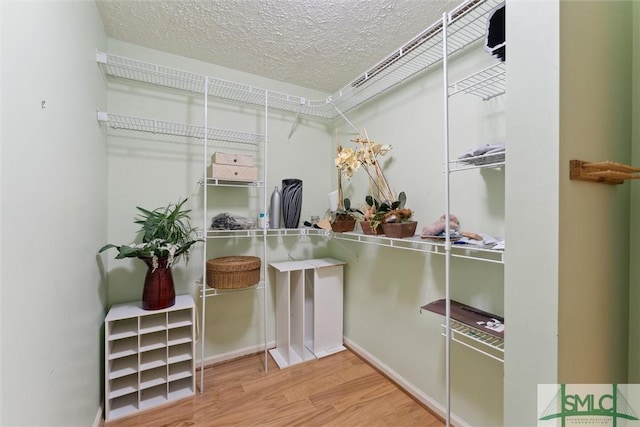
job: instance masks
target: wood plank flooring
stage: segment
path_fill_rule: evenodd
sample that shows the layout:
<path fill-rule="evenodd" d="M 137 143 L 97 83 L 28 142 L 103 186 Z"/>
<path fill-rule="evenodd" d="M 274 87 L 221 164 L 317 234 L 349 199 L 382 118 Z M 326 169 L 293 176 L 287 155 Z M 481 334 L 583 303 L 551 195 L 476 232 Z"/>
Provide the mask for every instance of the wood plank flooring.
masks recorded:
<path fill-rule="evenodd" d="M 105 423 L 105 427 L 152 427 L 227 426 L 411 426 L 437 427 L 444 426 L 443 422 L 352 352 L 348 350 L 327 357 L 280 370 L 269 356 L 268 373 L 264 373 L 264 353 L 205 368 L 205 389 L 204 393 L 122 419 Z"/>

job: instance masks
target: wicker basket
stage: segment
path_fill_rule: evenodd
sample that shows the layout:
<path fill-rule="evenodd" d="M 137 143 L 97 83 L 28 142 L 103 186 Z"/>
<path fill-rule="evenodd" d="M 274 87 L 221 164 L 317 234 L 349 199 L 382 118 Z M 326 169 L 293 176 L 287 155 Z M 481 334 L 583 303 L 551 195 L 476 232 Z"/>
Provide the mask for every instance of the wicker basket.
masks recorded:
<path fill-rule="evenodd" d="M 228 256 L 226 257 L 215 258 L 207 261 L 207 282 L 208 286 L 218 289 L 234 289 L 250 287 L 256 284 L 260 281 L 261 258 L 249 256 Z"/>

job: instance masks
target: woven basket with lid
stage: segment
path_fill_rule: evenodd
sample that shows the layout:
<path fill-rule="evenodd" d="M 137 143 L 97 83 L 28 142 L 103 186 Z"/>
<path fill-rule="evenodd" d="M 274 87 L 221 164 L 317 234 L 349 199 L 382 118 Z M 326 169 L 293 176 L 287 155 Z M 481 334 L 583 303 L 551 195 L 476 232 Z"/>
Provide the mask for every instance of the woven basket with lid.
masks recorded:
<path fill-rule="evenodd" d="M 260 279 L 261 258 L 250 256 L 228 256 L 226 257 L 215 258 L 207 261 L 207 286 L 218 289 L 235 289 L 249 287 L 259 283 Z"/>

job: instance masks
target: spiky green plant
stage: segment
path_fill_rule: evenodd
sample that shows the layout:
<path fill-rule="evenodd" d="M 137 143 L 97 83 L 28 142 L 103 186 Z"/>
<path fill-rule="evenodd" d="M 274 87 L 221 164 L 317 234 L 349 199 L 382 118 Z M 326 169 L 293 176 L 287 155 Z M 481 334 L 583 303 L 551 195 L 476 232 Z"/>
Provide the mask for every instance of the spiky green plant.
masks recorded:
<path fill-rule="evenodd" d="M 133 223 L 142 225 L 140 230 L 143 234 L 142 243 L 137 244 L 119 245 L 107 244 L 100 249 L 99 253 L 111 248 L 116 248 L 118 252 L 116 259 L 135 257 L 146 258 L 152 258 L 156 266 L 158 258 L 168 257 L 167 266 L 170 266 L 179 260 L 180 255 L 187 257 L 191 247 L 202 239 L 197 238 L 197 230 L 190 225 L 189 220 L 190 209 L 182 209 L 187 200 L 186 198 L 174 204 L 152 210 L 138 207 L 139 212 Z"/>

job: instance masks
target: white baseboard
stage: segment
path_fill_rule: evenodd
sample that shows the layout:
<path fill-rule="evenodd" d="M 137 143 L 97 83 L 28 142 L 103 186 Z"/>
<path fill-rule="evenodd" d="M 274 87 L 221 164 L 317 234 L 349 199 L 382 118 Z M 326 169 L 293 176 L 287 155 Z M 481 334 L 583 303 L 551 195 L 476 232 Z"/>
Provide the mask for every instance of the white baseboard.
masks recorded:
<path fill-rule="evenodd" d="M 428 408 L 437 415 L 445 419 L 446 417 L 446 408 L 431 397 L 405 379 L 392 369 L 356 343 L 346 337 L 342 338 L 346 346 L 359 356 L 375 367 L 388 377 L 409 394 Z M 470 425 L 460 418 L 451 413 L 451 423 L 456 426 L 465 427 L 470 427 Z"/>
<path fill-rule="evenodd" d="M 204 359 L 204 366 L 214 365 L 219 363 L 228 361 L 249 355 L 258 353 L 263 352 L 265 348 L 263 344 L 260 344 L 233 351 L 208 357 Z M 275 347 L 275 341 L 267 342 L 267 348 L 270 349 Z M 196 367 L 198 368 L 202 366 L 202 359 L 198 359 L 196 363 Z"/>
<path fill-rule="evenodd" d="M 92 427 L 100 427 L 104 425 L 103 416 L 103 409 L 102 405 L 99 405 L 97 412 L 97 414 L 92 425 Z"/>

